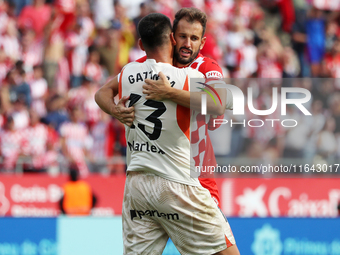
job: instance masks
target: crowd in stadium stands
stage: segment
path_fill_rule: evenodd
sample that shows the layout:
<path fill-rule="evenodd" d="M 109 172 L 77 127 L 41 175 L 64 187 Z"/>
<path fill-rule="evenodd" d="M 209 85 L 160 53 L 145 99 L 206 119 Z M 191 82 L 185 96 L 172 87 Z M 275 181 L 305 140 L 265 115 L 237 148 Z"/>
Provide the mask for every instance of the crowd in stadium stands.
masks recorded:
<path fill-rule="evenodd" d="M 107 80 L 118 74 L 124 65 L 145 55 L 137 45 L 138 36 L 136 26 L 141 18 L 151 12 L 160 12 L 172 18 L 179 8 L 195 6 L 209 15 L 206 32 L 207 41 L 201 53 L 216 60 L 223 68 L 225 77 L 236 78 L 267 78 L 254 80 L 252 84 L 260 93 L 254 96 L 256 109 L 269 109 L 271 105 L 271 86 L 279 87 L 284 78 L 300 78 L 286 85 L 306 88 L 312 91 L 312 99 L 307 107 L 313 114 L 312 118 L 305 118 L 298 109 L 291 107 L 287 108 L 288 115 L 300 120 L 296 128 L 287 129 L 276 123 L 272 126 L 260 128 L 234 126 L 228 130 L 220 129 L 230 136 L 223 145 L 215 141 L 216 155 L 233 156 L 262 157 L 271 162 L 283 157 L 332 159 L 340 157 L 340 83 L 335 79 L 319 79 L 340 77 L 340 2 L 336 0 L 181 0 L 174 1 L 160 0 L 141 1 L 61 0 L 0 0 L 0 139 L 1 171 L 14 172 L 19 158 L 23 158 L 23 169 L 27 171 L 59 173 L 63 168 L 63 163 L 67 162 L 85 175 L 91 172 L 124 173 L 125 169 L 124 158 L 126 146 L 123 125 L 101 111 L 94 101 L 94 94 Z M 237 85 L 245 88 L 252 80 L 240 80 Z"/>

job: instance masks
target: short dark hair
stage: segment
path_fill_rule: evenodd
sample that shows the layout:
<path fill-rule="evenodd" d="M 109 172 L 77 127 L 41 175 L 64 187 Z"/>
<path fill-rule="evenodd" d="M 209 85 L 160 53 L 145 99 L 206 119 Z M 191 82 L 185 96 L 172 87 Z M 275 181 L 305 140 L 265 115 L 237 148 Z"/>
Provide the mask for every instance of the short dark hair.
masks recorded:
<path fill-rule="evenodd" d="M 153 13 L 148 15 L 141 19 L 138 25 L 138 31 L 140 35 L 143 45 L 146 49 L 150 49 L 164 45 L 170 37 L 169 36 L 172 30 L 170 19 L 166 16 L 162 14 L 158 13 Z"/>
<path fill-rule="evenodd" d="M 175 15 L 175 18 L 173 24 L 173 34 L 176 31 L 179 21 L 184 18 L 189 22 L 192 23 L 196 21 L 197 21 L 201 24 L 203 29 L 202 32 L 202 38 L 204 34 L 206 29 L 207 17 L 205 13 L 198 9 L 193 7 L 189 7 L 191 8 L 183 8 L 178 11 Z"/>

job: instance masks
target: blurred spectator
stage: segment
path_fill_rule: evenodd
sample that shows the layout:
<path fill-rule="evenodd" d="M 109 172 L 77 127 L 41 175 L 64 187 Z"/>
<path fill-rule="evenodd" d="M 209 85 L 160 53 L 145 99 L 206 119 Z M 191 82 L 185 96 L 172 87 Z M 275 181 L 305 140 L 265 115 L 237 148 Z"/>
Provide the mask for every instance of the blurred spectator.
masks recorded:
<path fill-rule="evenodd" d="M 13 64 L 12 63 L 10 59 L 10 58 L 7 57 L 6 52 L 5 52 L 3 47 L 1 45 L 0 47 L 0 84 L 2 84 L 4 80 L 5 79 L 7 74 L 12 67 Z"/>
<path fill-rule="evenodd" d="M 227 22 L 229 14 L 231 7 L 231 1 L 215 0 L 217 1 L 207 1 L 206 8 L 206 10 L 207 14 L 217 22 L 222 24 L 226 22 Z"/>
<path fill-rule="evenodd" d="M 91 45 L 92 42 L 92 38 L 95 31 L 95 25 L 91 17 L 91 14 L 90 5 L 88 1 L 80 1 L 77 5 L 77 22 L 82 25 L 81 26 L 81 34 L 84 39 L 87 40 L 87 46 Z"/>
<path fill-rule="evenodd" d="M 150 6 L 152 8 L 152 12 L 156 12 L 161 13 L 169 17 L 172 22 L 175 12 L 174 14 L 174 10 L 176 7 L 176 1 L 157 0 L 152 0 Z"/>
<path fill-rule="evenodd" d="M 60 172 L 60 162 L 62 159 L 59 154 L 60 148 L 59 134 L 56 131 L 52 126 L 47 126 L 48 136 L 46 147 L 46 152 L 44 156 L 44 166 L 48 173 L 52 175 L 59 174 Z"/>
<path fill-rule="evenodd" d="M 76 106 L 80 108 L 83 114 L 84 119 L 83 120 L 87 123 L 89 127 L 95 123 L 100 119 L 100 113 L 101 111 L 99 107 L 93 99 L 96 92 L 99 88 L 93 81 L 90 77 L 82 76 L 82 84 L 80 87 L 71 89 L 68 94 L 68 100 L 70 106 L 74 107 Z"/>
<path fill-rule="evenodd" d="M 136 39 L 135 44 L 130 50 L 129 55 L 129 62 L 132 62 L 137 60 L 138 59 L 143 57 L 144 55 L 145 57 L 145 52 L 142 50 L 140 48 L 138 44 L 138 39 L 137 41 Z"/>
<path fill-rule="evenodd" d="M 113 5 L 114 1 L 112 0 L 104 0 L 106 1 L 100 0 L 95 0 L 91 3 L 93 3 L 93 7 L 92 9 L 93 11 L 94 21 L 97 27 L 104 27 L 113 19 L 114 15 L 114 10 Z"/>
<path fill-rule="evenodd" d="M 45 116 L 47 112 L 46 107 L 45 100 L 47 99 L 48 93 L 48 87 L 47 82 L 43 77 L 43 71 L 42 66 L 37 65 L 33 67 L 33 78 L 29 83 L 31 91 L 32 99 L 32 103 L 31 108 L 41 117 Z"/>
<path fill-rule="evenodd" d="M 77 216 L 85 216 L 91 214 L 91 209 L 95 207 L 97 199 L 92 190 L 89 184 L 85 181 L 79 179 L 79 175 L 77 170 L 71 169 L 69 173 L 70 178 L 68 182 L 64 185 L 63 189 L 64 193 L 59 203 L 60 209 L 63 214 Z"/>
<path fill-rule="evenodd" d="M 214 35 L 209 28 L 209 26 L 208 25 L 205 35 L 206 38 L 205 45 L 201 51 L 199 52 L 205 56 L 211 58 L 215 60 L 219 63 L 221 63 L 222 57 L 222 52 L 218 45 L 217 46 L 217 41 L 214 36 Z"/>
<path fill-rule="evenodd" d="M 307 76 L 308 63 L 307 62 L 305 52 L 305 48 L 307 40 L 306 29 L 306 24 L 307 18 L 306 11 L 302 9 L 298 9 L 297 11 L 296 9 L 296 19 L 292 29 L 292 45 L 297 55 L 299 61 L 300 67 L 300 72 L 299 77 L 303 77 Z"/>
<path fill-rule="evenodd" d="M 311 113 L 313 117 L 314 118 L 307 118 L 308 124 L 311 128 L 310 133 L 307 135 L 309 136 L 308 141 L 305 147 L 305 157 L 309 160 L 313 158 L 316 153 L 317 147 L 317 142 L 318 136 L 320 132 L 323 128 L 325 124 L 326 118 L 323 112 L 323 105 L 321 101 L 319 100 L 314 100 L 311 109 Z"/>
<path fill-rule="evenodd" d="M 287 118 L 290 119 L 294 119 L 298 124 L 294 127 L 290 128 L 286 128 L 285 145 L 283 153 L 283 157 L 290 158 L 303 158 L 304 147 L 308 140 L 308 135 L 310 131 L 310 127 L 304 116 L 300 115 L 300 113 L 294 110 L 293 106 L 289 105 L 287 105 Z"/>
<path fill-rule="evenodd" d="M 30 106 L 31 104 L 31 91 L 29 86 L 25 81 L 25 75 L 24 71 L 22 71 L 15 69 L 13 69 L 8 72 L 7 77 L 7 81 L 9 85 L 9 90 L 10 100 L 11 102 L 15 102 L 19 100 L 23 101 L 26 105 L 26 106 Z"/>
<path fill-rule="evenodd" d="M 84 68 L 83 75 L 90 78 L 97 84 L 101 84 L 103 83 L 105 79 L 104 75 L 104 71 L 101 65 L 100 64 L 100 55 L 98 51 L 95 47 L 96 46 L 90 46 L 88 49 L 89 54 L 88 59 L 86 63 Z"/>
<path fill-rule="evenodd" d="M 100 54 L 102 64 L 106 69 L 108 72 L 110 76 L 115 75 L 120 71 L 119 66 L 119 43 L 121 36 L 121 23 L 118 21 L 113 21 L 109 28 L 107 29 L 102 30 L 100 40 L 98 43 L 98 50 Z"/>
<path fill-rule="evenodd" d="M 8 58 L 13 62 L 19 59 L 20 51 L 20 45 L 18 37 L 18 29 L 17 31 L 15 20 L 11 19 L 9 21 L 8 19 L 7 30 L 1 35 L 0 36 L 0 46 L 4 51 Z"/>
<path fill-rule="evenodd" d="M 75 14 L 76 12 L 76 0 L 58 0 L 54 1 L 54 9 L 55 13 L 53 22 L 55 27 L 56 31 L 60 32 L 62 36 L 65 36 L 66 32 L 68 32 L 68 29 L 74 25 L 76 18 Z"/>
<path fill-rule="evenodd" d="M 136 40 L 141 37 L 140 36 L 138 32 L 138 24 L 141 19 L 150 13 L 150 9 L 148 4 L 146 2 L 142 2 L 140 5 L 140 12 L 138 16 L 133 19 L 134 27 L 136 28 L 135 31 L 136 31 L 135 40 Z"/>
<path fill-rule="evenodd" d="M 258 72 L 257 74 L 259 78 L 271 78 L 273 79 L 282 78 L 283 74 L 283 65 L 282 61 L 283 53 L 283 48 L 277 36 L 276 36 L 271 29 L 267 29 L 263 31 L 263 42 L 259 45 L 258 50 L 258 54 L 257 58 L 258 62 Z"/>
<path fill-rule="evenodd" d="M 36 41 L 35 33 L 33 30 L 29 29 L 24 31 L 21 40 L 21 45 L 20 60 L 22 60 L 24 65 L 23 66 L 23 70 L 27 73 L 28 77 L 28 79 L 31 79 L 33 72 L 33 68 L 35 65 L 39 65 L 42 63 L 43 59 L 43 45 L 38 41 Z"/>
<path fill-rule="evenodd" d="M 48 113 L 44 118 L 44 122 L 52 126 L 55 130 L 59 131 L 61 125 L 65 122 L 69 120 L 69 117 L 65 107 L 66 103 L 66 102 L 65 98 L 64 98 L 59 95 L 56 95 L 51 98 L 49 102 L 48 107 L 49 112 Z"/>
<path fill-rule="evenodd" d="M 333 43 L 331 48 L 329 52 L 326 53 L 323 62 L 324 67 L 322 71 L 323 71 L 322 76 L 335 78 L 340 77 L 340 40 L 336 39 Z"/>
<path fill-rule="evenodd" d="M 243 47 L 244 37 L 243 30 L 244 28 L 242 24 L 240 19 L 236 19 L 231 23 L 230 23 L 228 28 L 228 32 L 226 35 L 226 46 L 225 63 L 228 69 L 232 74 L 231 73 L 232 78 L 234 76 L 233 72 L 237 71 L 239 55 L 239 50 Z"/>
<path fill-rule="evenodd" d="M 285 47 L 283 53 L 282 59 L 283 71 L 283 78 L 294 78 L 298 76 L 300 72 L 300 68 L 299 63 L 294 51 L 289 47 Z"/>
<path fill-rule="evenodd" d="M 322 11 L 315 8 L 312 8 L 307 16 L 306 28 L 307 42 L 307 48 L 309 59 L 311 63 L 311 75 L 314 77 L 318 77 L 320 74 L 320 64 L 323 58 L 325 51 L 325 21 L 324 16 Z"/>
<path fill-rule="evenodd" d="M 335 128 L 334 133 L 338 135 L 340 134 L 340 93 L 338 92 L 329 97 L 329 104 L 332 116 L 335 120 Z"/>
<path fill-rule="evenodd" d="M 247 78 L 252 76 L 257 70 L 257 49 L 254 45 L 254 34 L 251 30 L 247 30 L 244 34 L 244 42 L 243 46 L 239 49 L 238 56 L 238 62 L 239 67 L 237 71 L 234 74 L 235 77 L 245 77 Z"/>
<path fill-rule="evenodd" d="M 86 159 L 89 156 L 88 151 L 92 144 L 92 140 L 89 135 L 88 129 L 82 122 L 82 113 L 79 107 L 73 106 L 70 110 L 70 122 L 66 122 L 61 125 L 60 129 L 61 147 L 63 155 L 68 162 L 70 167 L 78 170 L 82 176 L 86 176 L 89 174 L 89 170 L 87 166 Z"/>
<path fill-rule="evenodd" d="M 268 143 L 262 156 L 265 164 L 276 165 L 277 165 L 281 154 L 281 145 L 279 140 L 275 137 L 273 137 Z M 279 138 L 282 139 L 282 137 Z"/>
<path fill-rule="evenodd" d="M 27 142 L 24 133 L 20 131 L 15 129 L 14 125 L 14 121 L 12 117 L 8 116 L 5 122 L 4 129 L 0 131 L 0 154 L 2 157 L 2 170 L 7 171 L 14 171 L 18 157 L 22 154 L 22 150 Z"/>
<path fill-rule="evenodd" d="M 90 154 L 90 158 L 92 162 L 92 172 L 101 172 L 103 173 L 108 172 L 108 164 L 107 159 L 109 155 L 113 155 L 111 151 L 114 150 L 114 139 L 109 139 L 110 135 L 110 131 L 111 119 L 110 115 L 107 114 L 102 111 L 100 113 L 100 118 L 91 128 L 90 132 L 93 139 L 93 145 Z"/>
<path fill-rule="evenodd" d="M 119 51 L 118 54 L 118 68 L 120 69 L 128 63 L 129 53 L 130 49 L 134 46 L 135 39 L 136 29 L 133 22 L 126 16 L 126 11 L 125 7 L 122 6 L 119 1 L 115 1 L 114 5 L 115 11 L 115 18 L 113 21 L 113 23 L 119 22 L 122 28 L 118 30 L 118 37 L 117 35 Z M 173 16 L 168 16 L 171 17 Z"/>
<path fill-rule="evenodd" d="M 29 126 L 29 113 L 27 108 L 23 100 L 19 98 L 18 100 L 17 100 L 12 104 L 11 115 L 13 117 L 15 129 L 18 130 L 22 130 Z"/>
<path fill-rule="evenodd" d="M 69 68 L 65 54 L 65 44 L 64 35 L 59 29 L 60 21 L 56 17 L 55 20 L 51 21 L 46 28 L 45 37 L 44 43 L 45 43 L 43 64 L 44 70 L 44 77 L 46 78 L 49 88 L 53 88 L 55 87 L 59 88 L 59 83 L 55 80 L 65 80 L 64 74 L 66 73 L 68 76 L 66 80 L 69 81 L 70 79 Z M 60 93 L 62 92 L 57 89 L 54 89 Z M 68 82 L 67 85 L 68 88 Z"/>
<path fill-rule="evenodd" d="M 106 154 L 109 161 L 108 167 L 110 173 L 115 174 L 125 174 L 126 169 L 126 165 L 124 159 L 122 158 L 126 156 L 126 147 L 125 126 L 112 117 L 108 124 L 107 130 L 106 145 Z"/>
<path fill-rule="evenodd" d="M 45 158 L 45 155 L 47 151 L 47 145 L 49 136 L 48 135 L 48 129 L 46 125 L 40 123 L 40 119 L 38 113 L 32 109 L 30 112 L 30 123 L 29 127 L 24 130 L 23 133 L 27 140 L 27 143 L 24 149 L 25 155 L 30 156 L 32 164 L 25 164 L 24 171 L 35 172 L 45 172 L 47 167 L 44 162 Z"/>
<path fill-rule="evenodd" d="M 293 3 L 293 0 L 278 0 L 280 1 L 276 1 L 279 8 L 282 19 L 282 28 L 284 32 L 290 33 L 292 29 L 293 24 L 295 20 L 295 15 Z"/>
<path fill-rule="evenodd" d="M 13 11 L 13 12 L 15 15 L 15 16 L 19 15 L 24 7 L 31 4 L 32 1 L 30 0 L 13 0 L 13 2 L 10 2 L 11 8 L 15 9 Z"/>
<path fill-rule="evenodd" d="M 333 21 L 330 21 L 327 25 L 326 32 L 325 49 L 328 52 L 332 49 L 334 44 L 337 39 L 338 27 L 339 29 L 337 22 Z"/>
<path fill-rule="evenodd" d="M 69 88 L 68 84 L 70 83 L 70 74 L 69 65 L 68 61 L 66 57 L 62 57 L 57 64 L 57 69 L 58 69 L 54 77 L 52 78 L 54 79 L 53 86 L 50 91 L 52 95 L 55 94 L 66 95 Z"/>
<path fill-rule="evenodd" d="M 45 0 L 33 0 L 33 2 L 32 6 L 30 5 L 25 6 L 21 12 L 18 19 L 18 27 L 21 29 L 27 29 L 25 28 L 33 29 L 36 35 L 37 39 L 41 39 L 43 35 L 45 27 L 50 20 L 52 14 L 51 9 L 49 5 L 45 4 Z"/>
<path fill-rule="evenodd" d="M 326 121 L 324 126 L 322 130 L 319 134 L 317 140 L 317 153 L 321 156 L 326 159 L 334 158 L 337 148 L 337 143 L 336 138 L 334 134 L 335 126 L 335 122 L 334 118 L 328 118 Z"/>
<path fill-rule="evenodd" d="M 0 1 L 0 33 L 2 34 L 6 31 L 7 27 L 6 27 L 9 20 L 9 16 L 8 16 L 7 12 L 9 8 L 9 3 L 6 1 L 2 1 L 4 0 Z"/>
<path fill-rule="evenodd" d="M 68 51 L 67 53 L 71 78 L 70 82 L 71 88 L 80 87 L 82 80 L 82 74 L 87 58 L 87 46 L 88 40 L 87 36 L 82 36 L 82 26 L 79 21 L 76 25 L 75 23 L 73 30 L 67 33 L 65 46 Z"/>

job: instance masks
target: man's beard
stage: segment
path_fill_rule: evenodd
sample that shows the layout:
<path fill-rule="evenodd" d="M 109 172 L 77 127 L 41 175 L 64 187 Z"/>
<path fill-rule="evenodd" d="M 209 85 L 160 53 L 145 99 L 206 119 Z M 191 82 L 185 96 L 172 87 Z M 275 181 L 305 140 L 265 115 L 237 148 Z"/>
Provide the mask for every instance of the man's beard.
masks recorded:
<path fill-rule="evenodd" d="M 180 53 L 181 49 L 185 49 L 188 50 L 187 48 L 183 47 L 181 47 L 177 52 L 176 48 L 174 52 L 174 57 L 177 63 L 179 63 L 183 65 L 187 65 L 194 61 L 198 55 L 199 51 L 199 49 L 197 52 L 193 52 L 191 56 L 187 60 L 185 57 L 185 59 L 181 57 Z"/>

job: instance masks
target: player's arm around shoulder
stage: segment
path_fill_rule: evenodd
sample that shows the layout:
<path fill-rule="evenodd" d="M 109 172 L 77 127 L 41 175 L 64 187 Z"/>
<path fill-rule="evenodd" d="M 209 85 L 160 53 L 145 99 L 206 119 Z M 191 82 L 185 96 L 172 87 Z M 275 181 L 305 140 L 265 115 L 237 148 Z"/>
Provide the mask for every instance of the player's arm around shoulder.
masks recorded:
<path fill-rule="evenodd" d="M 112 79 L 105 84 L 96 92 L 95 96 L 95 100 L 99 107 L 106 113 L 114 117 L 122 123 L 126 125 L 131 126 L 134 118 L 134 107 L 125 107 L 126 101 L 130 98 L 126 96 L 121 98 L 117 104 L 115 103 L 114 98 L 119 92 L 119 74 Z"/>
<path fill-rule="evenodd" d="M 171 87 L 170 83 L 164 74 L 161 71 L 159 74 L 160 79 L 156 80 L 152 80 L 148 79 L 145 80 L 146 85 L 143 85 L 143 93 L 146 94 L 146 99 L 160 101 L 166 100 L 170 100 L 180 105 L 197 111 L 201 111 L 201 96 L 203 93 L 197 90 L 196 91 L 179 89 Z M 223 91 L 219 91 L 223 100 L 221 100 L 219 105 L 215 105 L 213 99 L 208 98 L 207 103 L 207 113 L 214 115 L 220 115 L 224 113 L 225 101 L 225 96 Z M 191 78 L 202 78 L 202 81 L 204 81 L 204 75 L 200 72 L 191 68 L 187 68 L 186 70 L 189 83 Z"/>
<path fill-rule="evenodd" d="M 146 99 L 149 100 L 161 101 L 166 100 L 171 98 L 171 94 L 177 89 L 171 87 L 171 85 L 169 81 L 163 72 L 158 72 L 159 80 L 145 79 L 145 83 L 143 86 L 143 94 L 146 94 Z"/>
<path fill-rule="evenodd" d="M 225 111 L 226 105 L 226 92 L 225 88 L 215 88 L 215 85 L 224 82 L 220 79 L 206 79 L 206 76 L 200 72 L 196 70 L 191 70 L 196 73 L 190 77 L 197 78 L 202 78 L 201 80 L 193 79 L 193 81 L 190 85 L 191 87 L 190 92 L 191 90 L 191 107 L 198 108 L 201 110 L 202 104 L 202 94 L 206 94 L 207 110 L 207 114 L 214 115 L 214 116 L 219 115 L 223 115 Z"/>
<path fill-rule="evenodd" d="M 205 74 L 206 79 L 210 80 L 214 80 L 215 78 L 216 82 L 215 85 L 219 84 L 226 88 L 226 109 L 228 110 L 232 110 L 233 108 L 233 99 L 231 90 L 227 88 L 227 85 L 223 79 L 224 78 L 222 69 L 215 60 L 206 57 L 204 60 L 205 60 L 199 69 L 201 72 Z M 215 82 L 210 82 L 213 83 Z"/>

